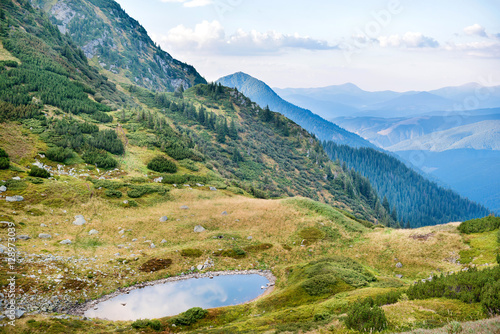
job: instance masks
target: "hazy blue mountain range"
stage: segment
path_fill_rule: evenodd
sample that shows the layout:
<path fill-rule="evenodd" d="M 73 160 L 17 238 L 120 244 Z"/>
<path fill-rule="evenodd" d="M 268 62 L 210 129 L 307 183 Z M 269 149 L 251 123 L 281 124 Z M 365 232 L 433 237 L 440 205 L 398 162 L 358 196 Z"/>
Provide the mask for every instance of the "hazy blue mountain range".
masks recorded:
<path fill-rule="evenodd" d="M 461 194 L 486 206 L 498 214 L 500 213 L 500 172 L 500 151 L 494 150 L 455 149 L 440 152 L 420 151 L 401 151 L 395 152 L 407 161 L 413 162 L 415 166 L 438 178 L 449 185 Z"/>
<path fill-rule="evenodd" d="M 401 142 L 414 139 L 418 137 L 427 135 L 437 131 L 443 131 L 480 122 L 492 120 L 500 120 L 500 108 L 496 109 L 490 109 L 490 112 L 496 111 L 496 113 L 486 114 L 481 114 L 483 110 L 471 111 L 466 116 L 456 112 L 446 117 L 438 116 L 428 116 L 387 118 L 377 117 L 339 117 L 332 120 L 335 123 L 347 130 L 355 133 L 375 144 L 383 148 L 387 148 Z M 480 131 L 484 128 L 479 127 L 473 130 Z"/>
<path fill-rule="evenodd" d="M 267 85 L 263 82 L 244 73 L 240 72 L 221 78 L 216 81 L 225 86 L 237 89 L 262 107 L 268 106 L 272 110 L 280 113 L 298 124 L 308 131 L 316 135 L 320 140 L 333 141 L 337 143 L 349 145 L 355 147 L 376 147 L 374 145 L 355 134 L 345 130 L 313 113 L 309 110 L 298 107 L 282 99 Z"/>
<path fill-rule="evenodd" d="M 318 88 L 296 88 L 274 89 L 282 98 L 301 107 L 309 109 L 327 119 L 343 116 L 355 116 L 404 117 L 426 114 L 436 111 L 455 111 L 472 109 L 491 108 L 500 106 L 500 86 L 484 87 L 476 83 L 471 83 L 455 87 L 447 87 L 427 92 L 410 91 L 406 92 L 383 91 L 375 92 L 364 91 L 352 83 Z"/>

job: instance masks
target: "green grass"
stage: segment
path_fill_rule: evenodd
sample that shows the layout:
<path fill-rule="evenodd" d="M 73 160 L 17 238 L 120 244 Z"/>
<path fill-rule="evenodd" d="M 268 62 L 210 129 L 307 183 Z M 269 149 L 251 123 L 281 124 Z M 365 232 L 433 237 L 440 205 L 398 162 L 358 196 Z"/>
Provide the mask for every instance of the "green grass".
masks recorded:
<path fill-rule="evenodd" d="M 496 263 L 496 254 L 499 248 L 497 240 L 497 231 L 490 231 L 485 233 L 475 234 L 471 234 L 465 237 L 470 247 L 471 248 L 460 251 L 460 262 L 464 264 L 472 264 L 479 265 L 489 263 Z"/>

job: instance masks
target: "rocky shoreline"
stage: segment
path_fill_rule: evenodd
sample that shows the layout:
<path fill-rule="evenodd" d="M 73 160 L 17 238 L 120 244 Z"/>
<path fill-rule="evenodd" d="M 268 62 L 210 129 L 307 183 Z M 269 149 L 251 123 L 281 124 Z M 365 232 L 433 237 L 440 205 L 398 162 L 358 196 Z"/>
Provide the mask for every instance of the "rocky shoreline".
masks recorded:
<path fill-rule="evenodd" d="M 103 297 L 80 304 L 74 305 L 63 311 L 66 314 L 77 316 L 84 316 L 85 312 L 100 303 L 108 300 L 124 293 L 128 293 L 133 290 L 164 283 L 173 282 L 195 278 L 212 278 L 217 276 L 238 275 L 249 275 L 256 274 L 264 277 L 270 281 L 265 288 L 267 290 L 275 285 L 276 277 L 268 270 L 237 270 L 235 271 L 223 271 L 199 273 L 187 274 L 183 274 L 179 276 L 170 277 L 158 280 L 139 283 L 133 286 L 118 289 L 114 292 Z"/>

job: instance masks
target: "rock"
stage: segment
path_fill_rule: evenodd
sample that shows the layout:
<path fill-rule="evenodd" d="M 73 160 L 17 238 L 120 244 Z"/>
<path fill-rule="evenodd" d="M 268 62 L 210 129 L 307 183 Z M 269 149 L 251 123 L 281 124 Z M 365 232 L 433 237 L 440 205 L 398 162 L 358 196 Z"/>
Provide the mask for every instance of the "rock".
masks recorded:
<path fill-rule="evenodd" d="M 251 240 L 254 238 L 252 236 L 248 236 L 247 239 L 247 240 Z"/>
<path fill-rule="evenodd" d="M 124 200 L 123 203 L 124 204 L 126 205 L 130 203 L 129 202 L 128 200 Z"/>
<path fill-rule="evenodd" d="M 399 274 L 396 275 L 397 278 L 402 279 L 403 277 L 403 275 Z"/>
<path fill-rule="evenodd" d="M 227 211 L 223 211 L 222 214 L 223 216 L 227 216 L 228 215 Z"/>
<path fill-rule="evenodd" d="M 0 254 L 2 254 L 8 250 L 8 247 L 5 246 L 0 244 Z M 0 301 L 1 302 L 1 299 Z M 0 305 L 1 307 L 1 304 Z"/>
<path fill-rule="evenodd" d="M 198 225 L 194 227 L 194 232 L 199 233 L 204 232 L 206 229 L 201 226 L 202 225 Z"/>
<path fill-rule="evenodd" d="M 63 240 L 59 243 L 64 245 L 68 245 L 72 244 L 71 240 L 67 239 Z"/>
<path fill-rule="evenodd" d="M 1 185 L 3 186 L 0 186 L 0 192 L 5 192 L 7 189 L 5 185 Z"/>
<path fill-rule="evenodd" d="M 22 179 L 20 177 L 16 176 L 17 177 L 12 177 L 13 180 L 18 180 L 19 181 Z"/>
<path fill-rule="evenodd" d="M 154 249 L 155 248 L 157 247 L 153 244 L 155 243 L 151 243 L 150 248 Z"/>
<path fill-rule="evenodd" d="M 167 216 L 163 216 L 158 220 L 161 222 L 165 222 L 169 219 L 168 218 Z"/>
<path fill-rule="evenodd" d="M 185 205 L 183 205 L 179 208 L 185 210 L 189 209 L 189 207 Z"/>
<path fill-rule="evenodd" d="M 44 233 L 40 233 L 38 236 L 39 238 L 44 239 L 49 239 L 53 237 L 49 234 Z"/>
<path fill-rule="evenodd" d="M 203 270 L 204 269 L 204 265 L 197 265 L 197 269 L 199 270 Z"/>
<path fill-rule="evenodd" d="M 7 196 L 6 199 L 7 202 L 19 202 L 24 200 L 24 198 L 23 197 L 19 195 L 14 195 L 16 196 Z"/>
<path fill-rule="evenodd" d="M 401 262 L 398 262 L 396 265 L 397 268 L 402 268 L 403 266 Z"/>
<path fill-rule="evenodd" d="M 167 240 L 163 239 L 162 239 L 160 243 L 162 244 L 167 243 Z"/>
<path fill-rule="evenodd" d="M 40 223 L 40 227 L 47 227 L 47 225 L 42 223 L 41 225 Z"/>
<path fill-rule="evenodd" d="M 91 230 L 90 230 L 88 234 L 91 235 L 95 235 L 99 233 L 97 230 L 93 229 Z"/>
<path fill-rule="evenodd" d="M 30 239 L 30 236 L 26 235 L 17 235 L 16 239 L 21 240 L 26 240 Z"/>
<path fill-rule="evenodd" d="M 22 317 L 25 313 L 25 311 L 18 309 L 16 309 L 15 314 L 15 318 L 18 319 Z"/>
<path fill-rule="evenodd" d="M 135 242 L 138 240 L 138 239 L 135 238 L 130 241 Z"/>
<path fill-rule="evenodd" d="M 155 178 L 153 181 L 156 183 L 161 183 L 163 179 L 163 177 L 157 177 L 159 178 Z"/>
<path fill-rule="evenodd" d="M 81 226 L 85 224 L 86 224 L 86 220 L 85 220 L 83 215 L 78 215 L 76 216 L 75 217 L 75 221 L 73 221 L 73 225 Z"/>
<path fill-rule="evenodd" d="M 211 186 L 208 188 L 212 191 L 217 191 L 217 189 L 215 187 Z"/>

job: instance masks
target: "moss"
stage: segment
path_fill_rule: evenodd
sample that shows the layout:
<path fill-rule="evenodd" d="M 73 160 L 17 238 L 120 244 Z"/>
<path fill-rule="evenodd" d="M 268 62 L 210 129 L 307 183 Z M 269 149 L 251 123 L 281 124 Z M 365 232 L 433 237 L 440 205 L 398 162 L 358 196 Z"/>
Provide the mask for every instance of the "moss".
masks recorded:
<path fill-rule="evenodd" d="M 219 257 L 229 257 L 237 259 L 246 257 L 246 252 L 243 250 L 239 248 L 232 248 L 234 249 L 229 249 L 218 251 L 213 253 L 214 256 Z"/>
<path fill-rule="evenodd" d="M 261 244 L 252 245 L 245 247 L 244 250 L 248 252 L 258 252 L 262 251 L 267 250 L 273 247 L 273 245 L 269 243 L 259 243 Z"/>
<path fill-rule="evenodd" d="M 185 257 L 191 257 L 196 258 L 202 256 L 203 252 L 202 250 L 189 248 L 187 249 L 185 249 L 181 250 L 181 255 Z"/>
<path fill-rule="evenodd" d="M 169 267 L 174 262 L 170 259 L 154 258 L 149 260 L 143 264 L 139 267 L 139 270 L 145 272 L 153 272 L 165 269 Z"/>
<path fill-rule="evenodd" d="M 304 245 L 308 245 L 316 242 L 325 238 L 326 234 L 322 231 L 319 229 L 315 227 L 308 227 L 299 231 L 298 234 L 302 241 L 303 246 Z"/>

